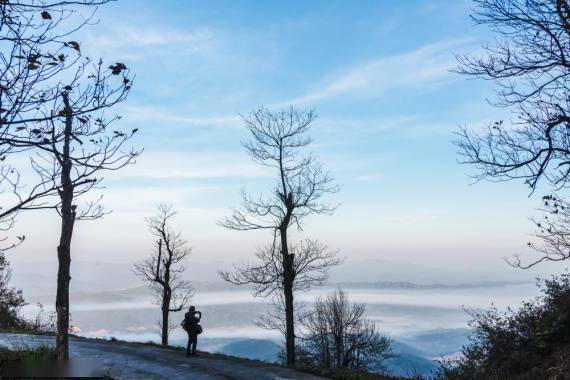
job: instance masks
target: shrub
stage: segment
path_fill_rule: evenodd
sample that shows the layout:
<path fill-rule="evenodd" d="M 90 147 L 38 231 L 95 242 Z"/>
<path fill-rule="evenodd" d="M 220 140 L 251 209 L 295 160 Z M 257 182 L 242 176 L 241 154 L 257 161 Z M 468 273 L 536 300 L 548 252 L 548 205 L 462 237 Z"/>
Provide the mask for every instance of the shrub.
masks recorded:
<path fill-rule="evenodd" d="M 539 379 L 552 377 L 557 378 L 566 378 L 570 372 L 570 274 L 566 274 L 546 280 L 538 280 L 542 295 L 532 300 L 524 302 L 518 312 L 510 309 L 503 313 L 494 308 L 485 312 L 471 311 L 472 318 L 471 325 L 474 331 L 469 343 L 463 350 L 463 359 L 443 363 L 439 378 L 452 380 L 459 379 L 465 380 L 476 379 Z"/>
<path fill-rule="evenodd" d="M 55 347 L 47 345 L 40 345 L 35 347 L 24 346 L 16 347 L 12 349 L 0 348 L 0 360 L 18 360 L 27 361 L 49 359 L 56 359 Z"/>
<path fill-rule="evenodd" d="M 12 274 L 9 262 L 5 257 L 3 253 L 0 253 L 0 329 L 6 329 L 21 328 L 23 320 L 19 316 L 19 312 L 22 306 L 26 304 L 23 297 L 22 290 L 9 286 L 10 279 Z"/>
<path fill-rule="evenodd" d="M 56 315 L 54 311 L 50 312 L 46 312 L 42 304 L 37 302 L 38 311 L 33 319 L 21 319 L 21 327 L 23 330 L 39 334 L 54 334 L 56 331 Z"/>

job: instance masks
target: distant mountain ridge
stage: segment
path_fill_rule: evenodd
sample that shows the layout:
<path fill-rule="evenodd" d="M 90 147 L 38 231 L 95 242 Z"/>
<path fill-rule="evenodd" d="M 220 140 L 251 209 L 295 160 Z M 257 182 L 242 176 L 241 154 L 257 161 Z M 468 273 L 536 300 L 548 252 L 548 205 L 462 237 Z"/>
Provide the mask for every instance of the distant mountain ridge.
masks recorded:
<path fill-rule="evenodd" d="M 368 289 L 401 290 L 443 290 L 489 288 L 499 288 L 512 285 L 529 284 L 531 282 L 523 281 L 503 281 L 457 284 L 417 284 L 412 282 L 398 281 L 384 281 L 380 282 L 349 282 L 329 283 L 321 287 L 323 289 L 329 289 L 340 288 L 348 290 L 355 289 L 363 290 Z M 73 302 L 81 303 L 98 302 L 104 303 L 125 302 L 144 299 L 148 299 L 152 294 L 150 288 L 146 285 L 138 285 L 125 288 L 95 291 L 92 286 L 77 286 L 71 289 L 70 294 Z M 220 281 L 211 282 L 205 281 L 196 281 L 192 283 L 193 290 L 200 293 L 219 292 L 234 292 L 248 290 L 246 286 L 239 287 Z M 44 303 L 51 302 L 55 292 L 48 293 L 36 292 L 31 293 L 25 292 L 30 301 Z"/>
<path fill-rule="evenodd" d="M 350 288 L 369 289 L 406 289 L 410 290 L 417 289 L 459 289 L 482 288 L 493 288 L 506 286 L 533 283 L 530 281 L 487 281 L 476 283 L 442 284 L 444 283 L 422 284 L 418 284 L 413 282 L 403 281 L 385 281 L 371 282 L 355 281 L 353 282 L 342 282 L 326 284 L 330 287 Z"/>
<path fill-rule="evenodd" d="M 400 261 L 380 260 L 348 260 L 331 271 L 329 284 L 381 284 L 375 287 L 409 288 L 420 287 L 475 286 L 508 283 L 534 282 L 538 272 L 505 270 L 493 270 L 479 271 L 467 268 L 450 270 Z M 132 288 L 141 285 L 141 281 L 132 271 L 132 263 L 120 263 L 73 261 L 71 267 L 71 290 L 92 292 Z M 57 267 L 55 261 L 27 261 L 14 260 L 12 284 L 23 289 L 26 294 L 55 294 Z M 232 270 L 233 263 L 220 261 L 202 262 L 192 262 L 190 257 L 184 277 L 194 283 L 197 290 L 202 290 L 203 286 L 220 290 L 233 288 L 222 282 L 218 274 L 219 270 Z"/>

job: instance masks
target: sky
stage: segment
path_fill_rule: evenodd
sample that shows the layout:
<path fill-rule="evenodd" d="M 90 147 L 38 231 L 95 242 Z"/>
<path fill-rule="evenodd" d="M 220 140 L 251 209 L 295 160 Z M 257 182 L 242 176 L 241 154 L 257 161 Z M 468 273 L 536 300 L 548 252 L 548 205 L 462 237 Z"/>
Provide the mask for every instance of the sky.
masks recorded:
<path fill-rule="evenodd" d="M 107 63 L 124 62 L 136 76 L 129 99 L 115 108 L 125 129 L 140 128 L 132 144 L 145 150 L 136 165 L 105 175 L 102 203 L 113 213 L 100 220 L 77 224 L 72 249 L 73 260 L 127 262 L 143 259 L 153 248 L 144 218 L 153 214 L 159 203 L 171 204 L 179 213 L 174 223 L 193 247 L 192 261 L 241 261 L 252 258 L 254 250 L 272 238 L 265 232 L 240 232 L 225 230 L 216 223 L 240 203 L 240 189 L 256 193 L 270 190 L 276 174 L 251 162 L 240 143 L 248 136 L 239 115 L 263 106 L 275 111 L 289 106 L 315 110 L 318 116 L 312 127 L 313 144 L 310 148 L 343 188 L 327 200 L 341 205 L 333 216 L 311 216 L 294 238 L 315 237 L 350 260 L 392 260 L 452 268 L 506 268 L 503 258 L 516 253 L 530 254 L 525 247 L 533 228 L 528 218 L 535 214 L 543 188 L 534 195 L 520 182 L 497 183 L 473 182 L 474 169 L 458 163 L 457 149 L 452 142 L 459 125 L 475 129 L 499 119 L 510 120 L 509 111 L 488 104 L 494 98 L 493 83 L 468 79 L 452 72 L 456 64 L 455 54 L 482 52 L 480 46 L 493 38 L 484 27 L 476 27 L 470 19 L 472 1 L 302 1 L 280 2 L 236 1 L 166 1 L 122 0 L 101 7 L 97 13 L 98 23 L 83 29 L 77 36 L 86 55 L 104 58 Z M 56 213 L 48 211 L 20 214 L 14 233 L 27 235 L 27 241 L 11 254 L 16 261 L 43 260 L 55 262 L 59 226 Z"/>

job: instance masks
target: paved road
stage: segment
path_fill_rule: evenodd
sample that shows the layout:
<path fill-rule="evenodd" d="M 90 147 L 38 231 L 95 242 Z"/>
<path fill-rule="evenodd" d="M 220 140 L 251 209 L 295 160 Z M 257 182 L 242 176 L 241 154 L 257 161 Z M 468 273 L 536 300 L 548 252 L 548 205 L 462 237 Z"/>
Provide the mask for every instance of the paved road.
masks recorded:
<path fill-rule="evenodd" d="M 261 362 L 235 358 L 230 358 L 220 355 L 202 353 L 197 357 L 186 357 L 184 351 L 174 350 L 164 350 L 156 347 L 132 343 L 111 342 L 95 340 L 70 338 L 70 357 L 99 361 L 107 374 L 116 379 L 208 379 L 262 379 L 306 379 L 315 380 L 320 378 L 292 370 L 287 368 Z M 0 346 L 11 347 L 17 345 L 35 346 L 40 345 L 54 345 L 54 337 L 16 334 L 0 334 Z"/>

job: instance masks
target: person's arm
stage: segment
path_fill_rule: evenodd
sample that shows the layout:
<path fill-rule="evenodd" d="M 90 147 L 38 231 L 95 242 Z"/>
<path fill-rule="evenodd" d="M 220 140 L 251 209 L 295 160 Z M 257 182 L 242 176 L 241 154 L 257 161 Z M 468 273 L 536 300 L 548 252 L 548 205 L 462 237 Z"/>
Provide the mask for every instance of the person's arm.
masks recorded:
<path fill-rule="evenodd" d="M 202 316 L 202 313 L 199 311 L 195 312 L 199 315 L 198 317 L 198 321 L 200 321 Z"/>

